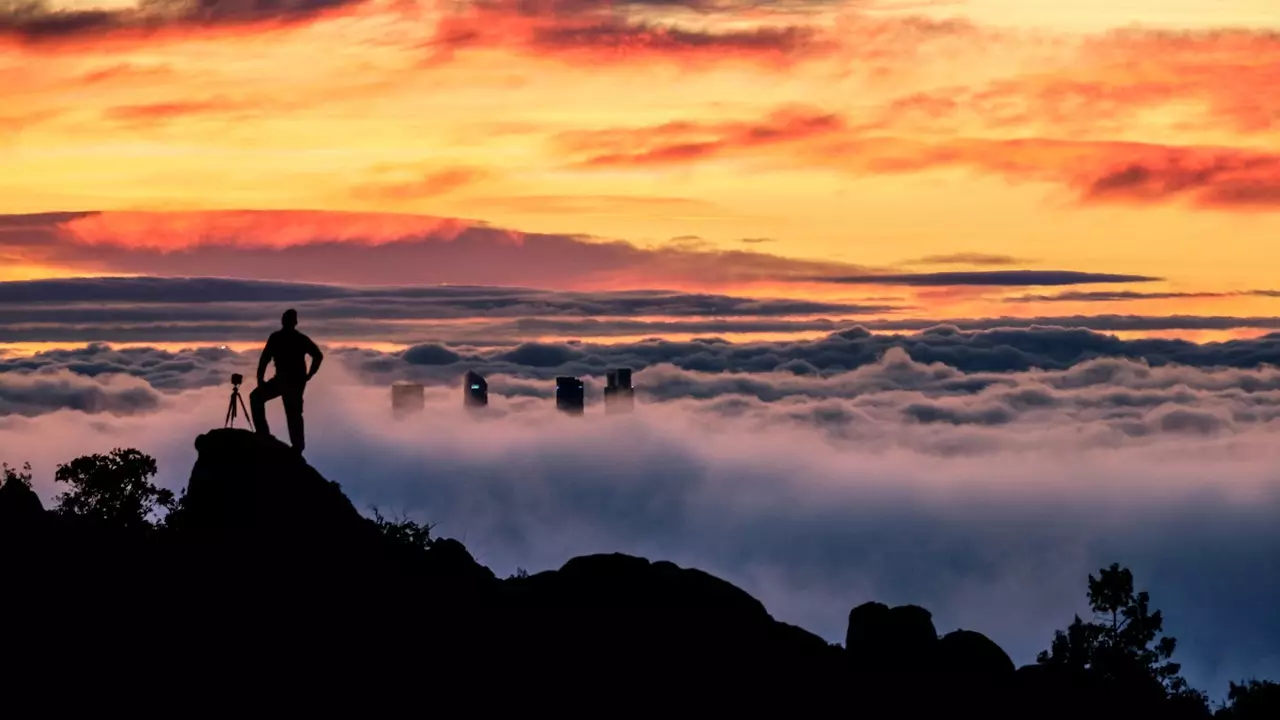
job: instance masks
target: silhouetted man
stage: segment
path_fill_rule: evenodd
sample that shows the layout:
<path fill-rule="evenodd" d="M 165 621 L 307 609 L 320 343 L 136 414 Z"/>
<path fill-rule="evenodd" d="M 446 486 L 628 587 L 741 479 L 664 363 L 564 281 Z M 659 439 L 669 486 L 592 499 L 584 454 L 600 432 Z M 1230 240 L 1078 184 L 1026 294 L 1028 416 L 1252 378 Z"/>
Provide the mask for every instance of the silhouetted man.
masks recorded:
<path fill-rule="evenodd" d="M 282 399 L 287 421 L 291 445 L 299 454 L 304 450 L 303 395 L 306 384 L 317 373 L 323 358 L 321 351 L 310 338 L 296 330 L 297 312 L 290 308 L 282 316 L 282 329 L 271 334 L 260 356 L 257 372 L 257 386 L 250 394 L 250 404 L 255 430 L 259 433 L 270 434 L 265 412 L 265 403 L 278 397 Z M 265 380 L 265 371 L 270 361 L 274 361 L 275 374 L 269 381 Z M 308 372 L 305 360 L 308 355 L 313 359 Z"/>

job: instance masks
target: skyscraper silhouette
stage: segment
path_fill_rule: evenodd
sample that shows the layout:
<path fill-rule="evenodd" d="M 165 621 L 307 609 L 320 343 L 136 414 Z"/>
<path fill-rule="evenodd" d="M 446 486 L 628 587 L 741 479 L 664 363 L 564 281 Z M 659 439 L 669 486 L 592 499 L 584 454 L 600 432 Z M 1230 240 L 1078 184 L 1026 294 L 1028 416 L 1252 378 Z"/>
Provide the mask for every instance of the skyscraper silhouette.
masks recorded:
<path fill-rule="evenodd" d="M 391 390 L 393 416 L 399 419 L 423 410 L 425 403 L 423 386 L 418 383 L 400 381 L 393 384 Z"/>
<path fill-rule="evenodd" d="M 481 375 L 473 371 L 468 371 L 463 380 L 464 406 L 468 408 L 482 408 L 488 405 L 487 382 Z"/>
<path fill-rule="evenodd" d="M 575 377 L 561 376 L 556 378 L 556 404 L 558 409 L 571 415 L 582 415 L 585 409 L 584 386 L 582 381 Z"/>
<path fill-rule="evenodd" d="M 606 413 L 610 414 L 630 412 L 634 406 L 634 389 L 631 383 L 631 368 L 619 368 L 607 372 L 607 382 L 604 393 Z"/>

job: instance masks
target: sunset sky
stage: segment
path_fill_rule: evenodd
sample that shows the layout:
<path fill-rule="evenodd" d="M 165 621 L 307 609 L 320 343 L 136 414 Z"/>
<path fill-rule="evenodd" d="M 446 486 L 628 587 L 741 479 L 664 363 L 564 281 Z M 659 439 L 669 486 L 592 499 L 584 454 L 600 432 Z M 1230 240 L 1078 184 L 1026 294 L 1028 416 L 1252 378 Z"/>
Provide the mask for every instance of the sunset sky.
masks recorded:
<path fill-rule="evenodd" d="M 1023 664 L 1081 611 L 1088 574 L 1113 561 L 1131 565 L 1168 617 L 1191 681 L 1221 697 L 1231 679 L 1280 676 L 1280 442 L 1280 0 L 0 0 L 0 462 L 31 462 L 41 498 L 55 502 L 54 467 L 79 455 L 132 445 L 158 457 L 161 485 L 181 490 L 195 461 L 193 437 L 224 421 L 231 374 L 252 378 L 263 342 L 290 306 L 327 358 L 307 394 L 307 460 L 363 508 L 376 504 L 434 524 L 502 572 L 554 568 L 577 553 L 624 551 L 707 569 L 758 595 L 778 617 L 841 639 L 849 608 L 864 600 L 929 606 L 940 631 L 963 627 L 989 633 Z M 636 413 L 605 419 L 600 405 L 604 372 L 619 366 L 636 369 Z M 456 392 L 468 369 L 487 376 L 494 421 L 477 431 Z M 430 409 L 413 421 L 392 421 L 388 385 L 401 379 L 426 384 Z M 557 375 L 584 379 L 588 420 L 559 417 L 552 400 Z M 271 427 L 283 437 L 283 410 L 271 403 Z"/>
<path fill-rule="evenodd" d="M 574 290 L 658 289 L 895 305 L 871 318 L 1029 318 L 1110 315 L 1270 318 L 1280 315 L 1274 239 L 1280 235 L 1280 6 L 1268 0 L 956 0 L 952 1 L 514 0 L 433 3 L 410 0 L 255 0 L 197 3 L 9 2 L 0 8 L 0 253 L 0 280 L 116 275 L 196 275 L 359 284 L 469 283 Z M 1219 338 L 1262 334 L 1255 321 L 1208 329 L 1166 328 L 1163 334 Z M 479 226 L 486 238 L 468 242 L 465 230 Z M 305 263 L 288 259 L 323 243 Z M 1013 273 L 1050 270 L 1055 280 Z"/>

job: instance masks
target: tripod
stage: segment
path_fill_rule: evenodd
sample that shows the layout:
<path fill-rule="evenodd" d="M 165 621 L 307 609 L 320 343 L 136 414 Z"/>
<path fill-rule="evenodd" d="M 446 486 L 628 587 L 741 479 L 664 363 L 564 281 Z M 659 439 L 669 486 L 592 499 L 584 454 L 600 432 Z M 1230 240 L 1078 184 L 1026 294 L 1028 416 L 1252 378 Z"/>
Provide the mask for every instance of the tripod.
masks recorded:
<path fill-rule="evenodd" d="M 235 384 L 232 391 L 224 425 L 224 427 L 234 427 L 237 416 L 237 405 L 242 412 L 250 430 L 253 430 L 253 425 L 250 413 L 247 410 L 239 391 L 239 385 Z"/>

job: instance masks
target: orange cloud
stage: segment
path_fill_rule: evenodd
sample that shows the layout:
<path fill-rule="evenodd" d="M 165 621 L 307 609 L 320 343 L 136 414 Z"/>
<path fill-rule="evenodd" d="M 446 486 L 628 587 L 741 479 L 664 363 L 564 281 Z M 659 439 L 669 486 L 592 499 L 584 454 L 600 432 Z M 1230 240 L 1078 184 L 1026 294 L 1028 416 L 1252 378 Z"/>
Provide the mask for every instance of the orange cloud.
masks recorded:
<path fill-rule="evenodd" d="M 593 214 L 706 216 L 725 212 L 715 204 L 707 201 L 689 198 L 658 196 L 635 196 L 582 194 L 561 196 L 553 195 L 483 196 L 459 202 L 460 207 L 474 208 L 479 211 L 497 211 L 544 214 L 589 215 Z"/>
<path fill-rule="evenodd" d="M 217 115 L 261 112 L 266 109 L 257 103 L 241 102 L 219 98 L 199 101 L 178 101 L 118 106 L 107 109 L 104 113 L 105 118 L 133 124 L 155 124 L 195 115 Z"/>
<path fill-rule="evenodd" d="M 410 201 L 441 196 L 480 182 L 492 175 L 489 171 L 474 167 L 454 167 L 423 173 L 411 180 L 395 182 L 374 182 L 357 187 L 355 193 L 357 197 L 394 202 Z"/>
<path fill-rule="evenodd" d="M 910 123 L 919 129 L 955 131 L 969 124 L 988 129 L 1035 128 L 1050 131 L 1069 131 L 1075 134 L 1149 132 L 1151 126 L 1137 122 L 1141 113 L 1167 108 L 1176 120 L 1175 130 L 1226 130 L 1246 134 L 1280 130 L 1280 33 L 1239 29 L 1211 31 L 1124 30 L 1079 40 L 1059 62 L 978 85 L 937 88 L 908 95 L 889 105 L 880 116 L 881 125 L 899 127 Z"/>
<path fill-rule="evenodd" d="M 87 85 L 112 82 L 123 79 L 152 79 L 173 75 L 173 69 L 165 65 L 155 66 L 142 65 L 134 63 L 124 62 L 105 66 L 82 74 L 79 78 L 80 83 Z"/>

